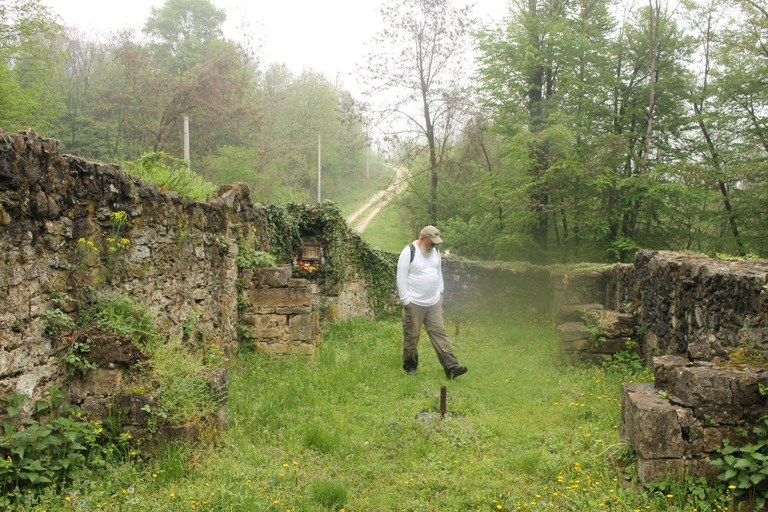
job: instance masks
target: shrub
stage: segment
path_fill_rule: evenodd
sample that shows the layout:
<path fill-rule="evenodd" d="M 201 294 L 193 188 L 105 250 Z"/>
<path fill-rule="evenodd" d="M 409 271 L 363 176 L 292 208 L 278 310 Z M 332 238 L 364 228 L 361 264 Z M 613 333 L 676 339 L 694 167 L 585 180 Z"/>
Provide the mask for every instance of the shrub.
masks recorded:
<path fill-rule="evenodd" d="M 63 391 L 51 388 L 47 389 L 49 399 L 34 402 L 33 412 L 42 418 L 24 417 L 21 407 L 29 397 L 19 394 L 0 398 L 6 405 L 7 420 L 3 421 L 0 436 L 0 490 L 4 496 L 0 498 L 0 506 L 11 507 L 11 492 L 15 490 L 35 490 L 81 478 L 86 469 L 103 468 L 114 455 L 127 452 L 128 435 L 113 435 L 97 421 L 88 421 L 83 413 L 76 409 L 61 406 L 66 396 Z"/>
<path fill-rule="evenodd" d="M 215 193 L 217 187 L 212 183 L 207 181 L 188 167 L 185 161 L 162 152 L 151 152 L 145 154 L 134 162 L 124 162 L 126 172 L 140 177 L 143 181 L 157 185 L 164 189 L 175 191 L 190 199 L 203 202 Z"/>

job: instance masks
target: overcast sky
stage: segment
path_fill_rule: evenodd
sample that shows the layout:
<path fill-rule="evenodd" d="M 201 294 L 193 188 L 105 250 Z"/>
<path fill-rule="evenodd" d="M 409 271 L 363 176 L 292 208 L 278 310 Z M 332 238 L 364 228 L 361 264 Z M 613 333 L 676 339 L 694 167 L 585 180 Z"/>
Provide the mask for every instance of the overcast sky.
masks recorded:
<path fill-rule="evenodd" d="M 212 0 L 213 4 L 226 11 L 225 36 L 230 39 L 242 41 L 243 26 L 259 46 L 259 55 L 263 63 L 280 62 L 287 64 L 297 74 L 307 67 L 321 72 L 332 80 L 338 78 L 348 91 L 357 92 L 354 74 L 357 65 L 362 63 L 366 43 L 379 27 L 379 10 L 382 0 L 250 0 Z M 76 26 L 87 33 L 104 34 L 123 28 L 141 29 L 150 13 L 151 7 L 161 7 L 165 0 L 42 0 L 58 14 L 68 26 Z M 475 16 L 486 22 L 501 19 L 506 13 L 508 0 L 478 0 L 475 7 Z"/>

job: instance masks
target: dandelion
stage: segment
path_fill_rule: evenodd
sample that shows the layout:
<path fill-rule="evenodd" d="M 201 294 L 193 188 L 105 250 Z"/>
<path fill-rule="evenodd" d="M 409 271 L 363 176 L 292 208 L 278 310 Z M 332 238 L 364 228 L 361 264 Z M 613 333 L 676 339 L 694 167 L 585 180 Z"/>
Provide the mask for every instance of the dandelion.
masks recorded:
<path fill-rule="evenodd" d="M 152 476 L 152 478 L 157 478 L 158 475 L 153 473 Z"/>

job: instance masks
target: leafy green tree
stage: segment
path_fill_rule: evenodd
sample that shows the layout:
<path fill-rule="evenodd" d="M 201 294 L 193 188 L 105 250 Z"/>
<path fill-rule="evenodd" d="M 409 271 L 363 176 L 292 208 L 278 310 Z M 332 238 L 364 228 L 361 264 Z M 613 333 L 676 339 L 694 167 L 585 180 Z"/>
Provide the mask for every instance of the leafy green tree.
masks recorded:
<path fill-rule="evenodd" d="M 469 7 L 456 8 L 447 0 L 393 0 L 382 6 L 381 13 L 384 28 L 373 39 L 375 50 L 369 54 L 365 69 L 371 92 L 392 95 L 393 99 L 384 109 L 386 116 L 406 126 L 394 133 L 396 140 L 405 137 L 405 145 L 417 150 L 418 154 L 425 150 L 426 170 L 429 177 L 429 196 L 427 200 L 427 215 L 431 222 L 437 223 L 439 171 L 459 124 L 458 120 L 466 99 L 466 92 L 459 73 L 473 24 Z"/>
<path fill-rule="evenodd" d="M 165 56 L 168 60 L 168 67 L 178 72 L 182 72 L 192 67 L 205 52 L 205 49 L 223 39 L 222 25 L 227 17 L 224 11 L 216 7 L 208 0 L 166 0 L 162 7 L 157 8 L 153 7 L 144 28 L 144 32 L 151 37 L 158 53 Z"/>
<path fill-rule="evenodd" d="M 54 68 L 61 57 L 56 44 L 63 36 L 63 28 L 53 13 L 38 0 L 15 0 L 8 2 L 0 3 L 0 126 L 9 131 L 30 127 L 44 132 L 50 127 L 60 105 L 53 77 L 49 71 Z"/>

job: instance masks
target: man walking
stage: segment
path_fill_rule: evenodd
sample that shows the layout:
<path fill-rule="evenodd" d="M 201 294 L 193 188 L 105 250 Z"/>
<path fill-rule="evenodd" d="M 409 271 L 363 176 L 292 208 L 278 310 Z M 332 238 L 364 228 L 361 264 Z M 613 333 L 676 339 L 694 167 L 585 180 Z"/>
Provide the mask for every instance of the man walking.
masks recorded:
<path fill-rule="evenodd" d="M 419 239 L 405 247 L 399 257 L 397 268 L 397 285 L 400 300 L 404 306 L 403 327 L 403 369 L 410 374 L 416 373 L 418 366 L 418 352 L 417 348 L 422 324 L 425 325 L 428 335 L 447 377 L 453 379 L 468 372 L 467 366 L 461 366 L 453 353 L 445 328 L 442 309 L 444 285 L 441 268 L 441 257 L 437 245 L 443 242 L 437 229 L 433 226 L 426 226 L 421 230 Z"/>

